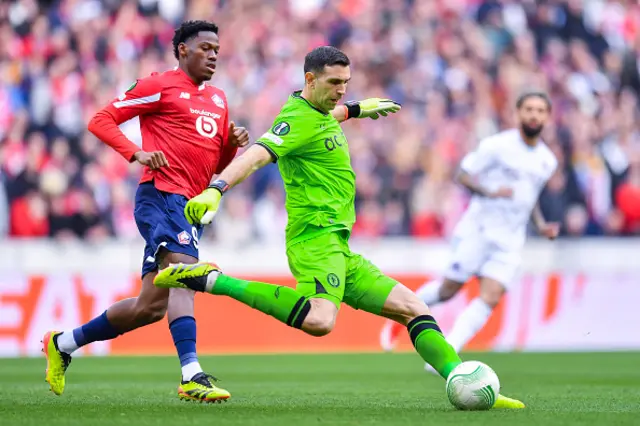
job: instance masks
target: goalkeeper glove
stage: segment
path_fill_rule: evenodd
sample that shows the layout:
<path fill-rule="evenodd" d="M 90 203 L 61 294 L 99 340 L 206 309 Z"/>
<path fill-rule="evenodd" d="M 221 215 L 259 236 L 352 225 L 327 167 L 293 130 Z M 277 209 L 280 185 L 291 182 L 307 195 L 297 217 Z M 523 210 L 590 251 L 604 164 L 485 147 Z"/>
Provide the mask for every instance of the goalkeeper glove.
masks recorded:
<path fill-rule="evenodd" d="M 200 194 L 188 201 L 184 209 L 185 216 L 190 224 L 201 224 L 203 225 L 210 224 L 218 210 L 221 199 L 228 186 L 224 181 L 218 180 L 214 182 Z"/>
<path fill-rule="evenodd" d="M 381 115 L 386 117 L 390 113 L 395 113 L 401 109 L 401 105 L 393 100 L 378 98 L 370 98 L 362 101 L 354 101 L 346 102 L 345 106 L 347 109 L 347 118 L 363 118 L 367 117 L 376 120 Z"/>

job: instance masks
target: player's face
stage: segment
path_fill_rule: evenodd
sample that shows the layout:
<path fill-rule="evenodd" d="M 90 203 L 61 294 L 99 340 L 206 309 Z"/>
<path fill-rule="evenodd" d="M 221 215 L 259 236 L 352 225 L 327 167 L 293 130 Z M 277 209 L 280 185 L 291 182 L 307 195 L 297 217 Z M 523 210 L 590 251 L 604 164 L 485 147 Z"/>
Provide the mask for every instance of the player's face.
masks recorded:
<path fill-rule="evenodd" d="M 202 31 L 197 36 L 190 40 L 183 46 L 184 52 L 184 57 L 186 61 L 186 67 L 188 72 L 191 77 L 200 82 L 210 80 L 215 72 L 218 54 L 220 47 L 218 35 L 212 32 Z"/>
<path fill-rule="evenodd" d="M 346 93 L 347 85 L 351 77 L 349 66 L 335 65 L 331 66 L 325 66 L 324 72 L 317 75 L 314 81 L 313 92 L 316 104 L 323 110 L 328 112 L 334 109 Z"/>
<path fill-rule="evenodd" d="M 549 116 L 549 106 L 545 100 L 536 96 L 532 96 L 525 100 L 517 111 L 520 127 L 525 135 L 529 137 L 536 137 L 541 133 Z"/>

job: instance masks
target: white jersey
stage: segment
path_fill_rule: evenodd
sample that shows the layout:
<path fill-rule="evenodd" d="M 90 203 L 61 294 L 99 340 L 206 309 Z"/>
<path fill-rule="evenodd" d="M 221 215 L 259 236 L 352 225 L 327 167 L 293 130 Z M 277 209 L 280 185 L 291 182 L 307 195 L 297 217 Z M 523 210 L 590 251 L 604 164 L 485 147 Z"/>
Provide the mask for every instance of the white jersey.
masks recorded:
<path fill-rule="evenodd" d="M 511 129 L 482 140 L 476 150 L 466 155 L 461 164 L 461 169 L 474 177 L 483 188 L 494 191 L 501 187 L 510 187 L 513 191 L 513 198 L 499 198 L 495 199 L 474 195 L 470 204 L 454 232 L 455 237 L 463 239 L 473 234 L 480 235 L 505 250 L 520 250 L 524 244 L 526 237 L 526 227 L 541 192 L 557 167 L 557 160 L 549 148 L 541 140 L 533 147 L 526 144 L 522 139 L 518 129 Z"/>

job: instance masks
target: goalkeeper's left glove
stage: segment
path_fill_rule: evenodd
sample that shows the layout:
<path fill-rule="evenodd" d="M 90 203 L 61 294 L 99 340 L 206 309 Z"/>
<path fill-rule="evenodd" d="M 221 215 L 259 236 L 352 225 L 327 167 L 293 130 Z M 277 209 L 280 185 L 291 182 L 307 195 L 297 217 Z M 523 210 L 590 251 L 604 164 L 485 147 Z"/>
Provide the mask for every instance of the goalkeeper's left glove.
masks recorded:
<path fill-rule="evenodd" d="M 361 101 L 349 101 L 344 104 L 347 109 L 347 118 L 363 118 L 367 117 L 376 120 L 381 115 L 386 117 L 390 113 L 395 113 L 401 109 L 401 105 L 393 100 L 380 98 L 371 98 Z"/>
<path fill-rule="evenodd" d="M 229 186 L 223 181 L 218 180 L 214 182 L 200 194 L 189 200 L 185 206 L 184 211 L 185 216 L 190 224 L 201 224 L 205 225 L 211 223 L 218 209 L 223 194 Z"/>

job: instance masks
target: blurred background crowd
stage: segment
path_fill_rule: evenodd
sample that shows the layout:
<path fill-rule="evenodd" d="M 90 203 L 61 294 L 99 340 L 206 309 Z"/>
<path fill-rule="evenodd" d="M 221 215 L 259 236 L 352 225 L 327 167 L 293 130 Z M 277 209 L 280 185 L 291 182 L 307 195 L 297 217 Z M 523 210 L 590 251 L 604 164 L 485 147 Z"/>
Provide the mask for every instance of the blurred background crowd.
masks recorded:
<path fill-rule="evenodd" d="M 404 104 L 402 112 L 386 120 L 346 122 L 345 129 L 357 178 L 357 221 L 353 236 L 367 237 L 409 235 L 421 238 L 448 237 L 470 196 L 451 180 L 461 158 L 483 137 L 514 125 L 514 98 L 526 87 L 547 89 L 554 103 L 553 118 L 543 135 L 561 163 L 540 200 L 547 219 L 562 222 L 564 236 L 640 234 L 640 126 L 638 102 L 640 91 L 640 7 L 636 1 L 610 0 L 202 0 L 17 0 L 0 4 L 0 235 L 66 239 L 139 238 L 133 217 L 133 198 L 141 167 L 128 163 L 85 130 L 89 117 L 137 79 L 176 66 L 171 50 L 172 31 L 185 19 L 211 19 L 220 25 L 221 51 L 213 83 L 227 92 L 232 119 L 249 129 L 253 139 L 266 131 L 290 92 L 303 86 L 303 55 L 316 46 L 330 44 L 345 50 L 353 62 L 347 98 L 390 97 Z M 285 220 L 283 187 L 276 166 L 268 166 L 226 195 L 223 209 L 206 237 L 233 244 L 255 239 L 265 241 L 282 239 Z M 140 144 L 138 121 L 132 120 L 121 127 L 131 139 Z"/>

